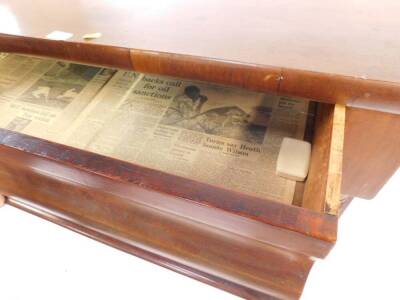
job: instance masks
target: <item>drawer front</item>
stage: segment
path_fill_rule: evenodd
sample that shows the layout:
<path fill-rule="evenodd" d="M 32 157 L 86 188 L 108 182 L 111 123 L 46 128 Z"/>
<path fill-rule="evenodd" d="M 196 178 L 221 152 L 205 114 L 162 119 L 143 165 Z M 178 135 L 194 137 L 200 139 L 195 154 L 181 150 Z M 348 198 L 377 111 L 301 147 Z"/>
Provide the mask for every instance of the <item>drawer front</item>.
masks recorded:
<path fill-rule="evenodd" d="M 299 298 L 309 272 L 314 260 L 310 256 L 228 231 L 219 229 L 213 226 L 139 203 L 136 198 L 157 198 L 165 201 L 169 200 L 166 195 L 140 187 L 131 191 L 129 197 L 124 197 L 113 192 L 113 183 L 103 185 L 101 180 L 96 180 L 97 175 L 82 171 L 79 176 L 70 176 L 76 172 L 73 167 L 61 167 L 55 162 L 19 151 L 0 147 L 0 192 L 8 196 L 7 203 L 112 246 L 188 276 L 238 295 L 247 299 L 295 299 Z M 275 229 L 277 235 L 283 229 Z"/>

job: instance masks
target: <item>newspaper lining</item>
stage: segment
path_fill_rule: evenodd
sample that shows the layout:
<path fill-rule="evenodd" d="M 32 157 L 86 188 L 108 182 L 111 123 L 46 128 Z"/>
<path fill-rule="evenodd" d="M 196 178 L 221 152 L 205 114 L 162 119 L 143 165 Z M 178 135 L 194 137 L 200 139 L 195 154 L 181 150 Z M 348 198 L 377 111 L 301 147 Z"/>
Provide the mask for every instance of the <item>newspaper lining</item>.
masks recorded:
<path fill-rule="evenodd" d="M 275 166 L 282 138 L 286 136 L 302 139 L 305 131 L 308 107 L 307 101 L 246 91 L 241 89 L 206 83 L 125 71 L 40 59 L 34 62 L 28 71 L 29 75 L 22 75 L 0 92 L 0 99 L 4 99 L 0 113 L 0 126 L 6 128 L 76 147 L 188 178 L 233 190 L 289 204 L 293 199 L 295 182 L 275 175 Z M 2 63 L 0 59 L 0 83 L 3 79 Z"/>
<path fill-rule="evenodd" d="M 55 141 L 60 137 L 60 133 L 64 132 L 82 112 L 103 86 L 114 74 L 115 70 L 77 64 L 60 61 L 17 55 L 8 55 L 4 60 L 0 60 L 0 127 Z"/>

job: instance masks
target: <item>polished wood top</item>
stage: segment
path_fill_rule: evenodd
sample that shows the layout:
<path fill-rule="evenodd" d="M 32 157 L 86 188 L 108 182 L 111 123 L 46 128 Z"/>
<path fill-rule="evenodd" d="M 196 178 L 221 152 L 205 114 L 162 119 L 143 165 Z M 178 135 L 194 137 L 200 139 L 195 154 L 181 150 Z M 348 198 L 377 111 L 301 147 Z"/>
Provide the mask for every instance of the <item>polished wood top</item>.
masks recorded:
<path fill-rule="evenodd" d="M 400 2 L 395 0 L 368 1 L 344 0 L 315 1 L 311 0 L 288 0 L 284 1 L 252 0 L 241 1 L 215 0 L 188 1 L 182 0 L 132 0 L 128 1 L 116 0 L 109 1 L 87 0 L 52 1 L 48 0 L 14 0 L 1 2 L 0 11 L 0 32 L 42 38 L 55 29 L 73 33 L 73 41 L 82 41 L 82 35 L 94 32 L 102 32 L 102 37 L 95 43 L 133 48 L 192 55 L 250 63 L 284 67 L 392 81 L 400 81 L 400 40 L 398 36 L 400 28 Z"/>
<path fill-rule="evenodd" d="M 47 0 L 2 0 L 0 6 L 0 33 L 27 37 L 42 38 L 54 30 L 69 32 L 74 35 L 69 41 L 84 42 L 82 36 L 87 33 L 100 32 L 102 37 L 89 43 L 93 45 L 105 45 L 130 49 L 148 50 L 162 52 L 211 58 L 215 61 L 231 61 L 250 66 L 271 66 L 293 70 L 320 72 L 316 75 L 311 73 L 289 73 L 285 78 L 291 79 L 282 86 L 282 92 L 333 102 L 339 102 L 354 106 L 400 112 L 400 102 L 396 101 L 400 86 L 400 41 L 398 34 L 400 27 L 400 2 L 396 0 L 326 0 L 322 1 L 306 0 L 287 0 L 283 1 L 261 0 L 232 1 L 224 0 L 203 0 L 199 1 L 171 0 L 124 1 L 120 0 L 53 1 Z M 330 85 L 332 74 L 342 75 L 348 78 L 334 78 L 333 87 L 335 93 L 324 91 L 302 91 L 303 81 L 313 86 L 319 82 Z M 164 72 L 147 62 L 141 71 Z M 243 87 L 258 89 L 262 82 L 258 78 L 256 87 L 240 82 Z M 179 73 L 174 65 L 174 72 L 165 72 L 171 76 Z M 83 61 L 90 61 L 91 54 L 85 54 Z M 367 81 L 373 88 L 365 87 L 363 81 Z M 115 59 L 115 64 L 124 66 L 119 59 Z M 277 90 L 272 84 L 266 90 Z M 374 80 L 380 81 L 378 87 L 374 86 Z M 350 87 L 356 84 L 356 94 Z M 232 80 L 221 80 L 229 85 Z M 371 104 L 382 100 L 380 105 Z M 0 38 L 0 52 L 3 43 Z M 64 53 L 61 57 L 69 56 Z"/>

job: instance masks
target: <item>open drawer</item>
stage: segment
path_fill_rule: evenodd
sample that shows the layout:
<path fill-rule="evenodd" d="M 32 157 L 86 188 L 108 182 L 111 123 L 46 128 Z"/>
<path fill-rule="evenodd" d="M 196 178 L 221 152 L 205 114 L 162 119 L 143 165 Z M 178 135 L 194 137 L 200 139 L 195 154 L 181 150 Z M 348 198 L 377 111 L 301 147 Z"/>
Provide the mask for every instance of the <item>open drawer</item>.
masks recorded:
<path fill-rule="evenodd" d="M 299 297 L 315 257 L 325 257 L 336 239 L 337 220 L 341 204 L 341 175 L 345 112 L 344 106 L 262 94 L 204 82 L 194 82 L 47 59 L 8 54 L 0 59 L 0 87 L 0 116 L 0 192 L 5 195 L 8 203 L 91 237 L 179 272 L 246 298 L 268 299 L 273 298 L 290 299 Z M 305 183 L 284 181 L 271 175 L 270 169 L 263 171 L 262 164 L 274 165 L 281 138 L 288 132 L 312 143 L 311 166 Z M 187 168 L 198 145 L 210 149 L 197 156 L 195 167 Z M 131 110 L 140 114 L 140 123 L 131 120 Z M 279 192 L 275 198 L 267 192 L 274 187 Z M 257 194 L 249 186 L 258 180 Z M 259 174 L 270 175 L 264 185 Z M 251 168 L 260 168 L 261 172 L 251 175 Z M 159 135 L 156 143 L 148 133 Z M 240 172 L 234 178 L 225 172 Z M 141 147 L 140 156 L 131 154 Z M 172 140 L 180 145 L 174 148 L 170 146 Z M 159 147 L 165 147 L 169 152 L 159 151 Z M 247 107 L 252 100 L 259 104 Z M 174 89 L 176 93 L 170 96 L 169 91 Z M 223 159 L 215 151 L 223 152 Z M 265 157 L 259 153 L 273 154 Z"/>

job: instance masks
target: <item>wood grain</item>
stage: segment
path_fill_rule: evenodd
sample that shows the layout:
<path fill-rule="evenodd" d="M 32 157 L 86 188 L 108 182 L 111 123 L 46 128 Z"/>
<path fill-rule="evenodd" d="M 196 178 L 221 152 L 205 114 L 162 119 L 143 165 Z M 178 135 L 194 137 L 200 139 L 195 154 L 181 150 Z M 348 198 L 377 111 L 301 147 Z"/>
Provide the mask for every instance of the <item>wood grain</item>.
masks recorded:
<path fill-rule="evenodd" d="M 108 2 L 88 1 L 84 4 L 76 0 L 63 4 L 47 0 L 37 0 L 35 6 L 27 10 L 28 0 L 3 1 L 2 13 L 9 21 L 0 24 L 0 51 L 5 51 L 48 56 L 94 64 L 139 70 L 144 72 L 202 80 L 238 86 L 261 92 L 272 92 L 314 99 L 321 102 L 340 104 L 400 114 L 400 68 L 397 53 L 400 43 L 396 36 L 398 19 L 388 7 L 397 6 L 392 0 L 384 0 L 384 4 L 369 0 L 361 6 L 352 4 L 346 0 L 320 2 L 305 0 L 300 4 L 294 0 L 284 2 L 251 0 L 234 2 L 224 0 L 217 3 L 211 0 L 186 2 L 153 0 L 149 1 Z M 46 39 L 46 35 L 56 29 L 74 33 L 70 41 L 57 41 Z M 81 36 L 89 32 L 101 32 L 103 37 L 86 43 Z M 215 9 L 224 11 L 224 18 L 214 13 Z M 138 7 L 143 7 L 149 13 L 143 14 L 139 13 Z M 62 12 L 67 10 L 71 13 L 67 16 Z M 181 25 L 177 31 L 176 21 Z M 48 15 L 53 16 L 49 24 Z M 323 27 L 330 30 L 321 31 Z"/>
<path fill-rule="evenodd" d="M 296 95 L 322 102 L 343 104 L 347 106 L 387 112 L 400 113 L 400 92 L 398 83 L 375 80 L 370 80 L 367 78 L 359 78 L 348 76 L 340 76 L 333 74 L 328 74 L 317 72 L 312 72 L 287 68 L 282 69 L 282 79 L 279 90 L 281 94 Z"/>
<path fill-rule="evenodd" d="M 398 17 L 399 7 L 397 1 L 389 0 L 376 1 L 372 0 L 365 0 L 360 3 L 354 0 L 327 0 L 323 1 L 305 0 L 301 1 L 293 0 L 280 1 L 266 0 L 231 1 L 195 0 L 189 2 L 177 0 L 121 1 L 71 0 L 66 2 L 46 0 L 36 0 L 34 6 L 29 0 L 3 0 L 1 8 L 3 20 L 9 21 L 0 23 L 0 32 L 28 37 L 43 38 L 55 29 L 72 33 L 71 42 L 83 42 L 83 34 L 95 32 L 102 32 L 102 37 L 91 42 L 95 44 L 203 57 L 246 63 L 253 65 L 273 66 L 354 77 L 394 82 L 400 82 L 400 63 L 398 56 L 400 41 L 397 36 L 400 21 Z"/>
<path fill-rule="evenodd" d="M 283 205 L 279 203 L 247 195 L 162 172 L 77 149 L 2 129 L 0 129 L 0 144 L 4 152 L 14 149 L 31 154 L 30 160 L 36 156 L 55 161 L 78 170 L 93 173 L 122 184 L 123 185 L 112 189 L 113 185 L 102 183 L 101 188 L 121 194 L 126 198 L 129 194 L 129 190 L 137 187 L 164 194 L 168 199 L 183 198 L 188 202 L 215 208 L 237 216 L 248 218 L 255 221 L 287 229 L 330 242 L 335 241 L 337 232 L 337 217 L 318 213 L 303 208 L 290 205 Z M 59 176 L 64 173 L 67 178 L 73 176 L 75 181 L 82 174 L 78 172 L 73 173 L 70 169 L 66 170 L 58 168 L 55 174 Z M 155 202 L 159 205 L 168 205 L 168 201 L 158 201 L 150 194 L 142 193 L 142 201 L 149 202 Z M 171 209 L 179 209 L 178 204 Z M 102 182 L 98 177 L 95 182 Z"/>
<path fill-rule="evenodd" d="M 89 190 L 78 185 L 64 184 L 62 189 L 55 178 L 47 178 L 45 189 L 37 187 L 31 191 L 30 200 L 10 196 L 10 204 L 38 215 L 103 242 L 209 284 L 213 285 L 248 299 L 295 299 L 299 297 L 308 273 L 313 262 L 309 257 L 221 231 L 209 226 L 196 223 L 174 215 L 169 215 L 147 207 L 134 204 L 124 199 L 112 197 L 101 191 Z M 32 182 L 43 183 L 43 177 L 30 175 L 28 179 L 24 173 L 18 184 L 28 184 Z M 13 176 L 18 175 L 8 170 L 7 174 Z M 12 191 L 14 185 L 10 185 L 7 191 Z M 12 169 L 21 173 L 22 169 L 14 169 L 15 164 Z"/>
<path fill-rule="evenodd" d="M 132 65 L 130 59 L 129 49 L 121 47 L 102 45 L 87 43 L 75 43 L 45 39 L 37 39 L 33 38 L 8 35 L 0 35 L 0 51 L 51 57 L 58 59 L 75 61 L 87 64 L 101 65 L 111 67 L 126 69 L 132 69 Z"/>
<path fill-rule="evenodd" d="M 396 83 L 339 75 L 285 68 L 278 66 L 262 65 L 204 57 L 127 48 L 79 42 L 57 41 L 35 38 L 0 34 L 0 51 L 10 52 L 51 57 L 85 63 L 132 70 L 148 73 L 172 76 L 186 79 L 206 81 L 240 87 L 259 92 L 266 92 L 306 98 L 326 103 L 339 104 L 395 113 L 400 113 L 400 103 L 398 95 L 400 94 L 400 84 Z"/>
<path fill-rule="evenodd" d="M 13 197 L 10 201 L 10 205 L 65 227 L 69 229 L 154 263 L 166 268 L 236 295 L 245 299 L 273 300 L 278 299 L 299 299 L 310 268 L 313 263 L 312 259 L 279 249 L 275 253 L 276 249 L 265 246 L 255 250 L 264 253 L 260 256 L 252 250 L 252 244 L 246 246 L 244 250 L 249 254 L 254 254 L 266 264 L 276 269 L 271 272 L 272 276 L 267 277 L 263 274 L 264 282 L 257 282 L 257 286 L 250 286 L 255 279 L 251 277 L 250 282 L 245 282 L 241 277 L 239 283 L 229 277 L 242 271 L 238 270 L 230 274 L 221 272 L 215 267 L 222 267 L 218 263 L 226 258 L 233 259 L 227 256 L 220 257 L 218 252 L 212 253 L 209 259 L 213 259 L 215 254 L 219 261 L 210 269 L 203 265 L 199 266 L 191 266 L 189 261 L 180 262 L 178 257 L 169 258 L 164 252 L 160 254 L 152 249 L 148 249 L 147 244 L 137 244 L 130 242 L 125 236 L 121 236 L 111 228 L 106 228 L 100 224 L 96 223 L 71 215 L 67 212 L 59 212 L 55 210 L 51 210 L 27 200 Z M 233 244 L 220 239 L 220 245 L 237 248 L 239 241 Z M 258 268 L 257 273 L 261 271 L 270 272 L 266 267 Z M 230 267 L 237 268 L 237 260 L 230 263 Z M 183 238 L 175 242 L 188 244 Z M 232 248 L 219 249 L 232 253 Z M 268 251 L 272 251 L 272 256 L 267 259 Z M 279 275 L 279 270 L 286 272 L 283 276 Z M 253 272 L 252 265 L 246 270 Z M 198 233 L 190 231 L 190 236 Z M 270 264 L 270 259 L 275 259 L 274 263 Z M 189 251 L 198 250 L 189 247 Z M 156 241 L 157 237 L 153 237 L 152 241 Z M 197 246 L 195 241 L 191 246 Z M 208 240 L 202 242 L 207 245 Z M 256 273 L 254 277 L 260 275 Z M 282 280 L 281 284 L 277 280 Z"/>
<path fill-rule="evenodd" d="M 132 66 L 134 70 L 147 73 L 163 74 L 175 77 L 187 78 L 236 86 L 256 91 L 261 91 L 278 92 L 281 78 L 281 68 L 264 65 L 255 65 L 237 62 L 185 55 L 180 55 L 155 51 L 147 51 L 132 49 L 130 51 Z"/>
<path fill-rule="evenodd" d="M 341 179 L 343 147 L 345 112 L 346 108 L 341 105 L 333 105 L 319 104 L 318 109 L 312 151 L 309 174 L 304 188 L 303 207 L 317 211 L 336 215 L 339 211 L 341 195 Z"/>
<path fill-rule="evenodd" d="M 209 284 L 213 285 L 248 299 L 295 299 L 299 298 L 309 271 L 313 263 L 313 259 L 302 251 L 297 251 L 309 242 L 308 247 L 320 248 L 319 240 L 304 234 L 300 234 L 277 226 L 265 226 L 272 242 L 266 239 L 262 241 L 252 235 L 235 234 L 235 231 L 217 227 L 206 218 L 201 220 L 196 207 L 192 202 L 192 214 L 184 214 L 178 210 L 161 207 L 156 203 L 173 202 L 174 197 L 150 188 L 143 180 L 139 185 L 136 180 L 126 181 L 127 177 L 115 176 L 103 157 L 90 154 L 90 160 L 85 152 L 63 148 L 64 152 L 57 151 L 60 146 L 48 147 L 37 139 L 34 144 L 30 138 L 24 139 L 21 135 L 8 135 L 1 138 L 0 155 L 0 192 L 9 197 L 8 203 L 103 242 Z M 300 210 L 284 217 L 286 222 L 294 224 L 295 220 L 303 222 Z M 316 219 L 312 226 L 326 225 L 328 220 Z M 68 161 L 63 161 L 53 156 L 56 152 Z M 279 236 L 285 240 L 278 244 L 274 236 Z M 81 168 L 89 163 L 91 170 Z M 175 188 L 179 188 L 179 180 L 175 180 Z M 223 213 L 217 215 L 228 222 Z M 326 251 L 332 247 L 334 243 L 328 243 Z M 14 145 L 18 136 L 19 146 Z M 102 165 L 100 170 L 93 167 Z M 118 165 L 118 161 L 113 160 L 114 165 Z M 75 159 L 79 157 L 80 165 Z M 214 211 L 208 207 L 208 212 Z"/>
<path fill-rule="evenodd" d="M 362 109 L 348 108 L 346 118 L 344 145 L 343 172 L 342 194 L 370 199 L 374 197 L 387 181 L 398 169 L 400 165 L 400 116 L 398 115 Z"/>
<path fill-rule="evenodd" d="M 341 191 L 342 171 L 343 153 L 343 149 L 345 125 L 346 107 L 339 104 L 334 106 L 331 138 L 330 145 L 328 176 L 326 190 L 326 201 L 324 211 L 330 214 L 338 215 L 339 213 L 341 202 Z"/>

